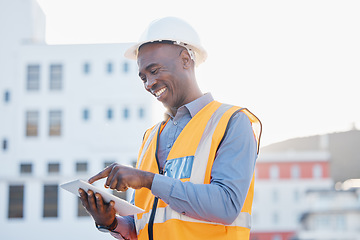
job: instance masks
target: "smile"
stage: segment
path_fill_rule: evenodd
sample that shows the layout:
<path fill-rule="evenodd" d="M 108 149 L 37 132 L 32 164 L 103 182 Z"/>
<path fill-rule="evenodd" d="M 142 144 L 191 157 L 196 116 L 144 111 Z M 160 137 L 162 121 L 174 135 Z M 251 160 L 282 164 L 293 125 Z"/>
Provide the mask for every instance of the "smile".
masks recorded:
<path fill-rule="evenodd" d="M 165 92 L 167 88 L 165 87 L 159 90 L 154 92 L 154 95 L 158 98 Z"/>

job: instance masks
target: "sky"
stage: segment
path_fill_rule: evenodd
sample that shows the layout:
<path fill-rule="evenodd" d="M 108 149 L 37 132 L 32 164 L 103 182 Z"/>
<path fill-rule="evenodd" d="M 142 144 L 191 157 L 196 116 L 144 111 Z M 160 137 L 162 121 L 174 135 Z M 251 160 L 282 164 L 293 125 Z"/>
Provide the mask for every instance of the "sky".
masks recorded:
<path fill-rule="evenodd" d="M 355 127 L 360 129 L 359 91 L 360 69 L 360 1 L 335 0 L 268 0 L 246 1 L 224 0 L 220 1 L 184 0 L 180 1 L 164 0 L 37 0 L 46 15 L 46 43 L 53 44 L 111 43 L 135 42 L 147 26 L 152 20 L 167 16 L 179 17 L 190 23 L 197 31 L 208 54 L 208 59 L 196 69 L 198 83 L 203 92 L 210 92 L 216 100 L 248 108 L 252 112 L 261 120 L 263 125 L 262 146 L 293 138 L 351 130 Z M 162 112 L 162 104 L 154 100 L 156 114 Z"/>

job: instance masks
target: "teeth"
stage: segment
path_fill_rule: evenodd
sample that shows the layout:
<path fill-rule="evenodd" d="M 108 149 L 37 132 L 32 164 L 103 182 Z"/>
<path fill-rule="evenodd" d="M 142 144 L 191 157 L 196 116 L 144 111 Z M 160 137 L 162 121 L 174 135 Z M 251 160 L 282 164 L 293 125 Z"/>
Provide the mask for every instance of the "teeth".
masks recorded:
<path fill-rule="evenodd" d="M 155 96 L 158 97 L 167 89 L 165 88 L 160 89 L 159 91 L 155 92 Z"/>

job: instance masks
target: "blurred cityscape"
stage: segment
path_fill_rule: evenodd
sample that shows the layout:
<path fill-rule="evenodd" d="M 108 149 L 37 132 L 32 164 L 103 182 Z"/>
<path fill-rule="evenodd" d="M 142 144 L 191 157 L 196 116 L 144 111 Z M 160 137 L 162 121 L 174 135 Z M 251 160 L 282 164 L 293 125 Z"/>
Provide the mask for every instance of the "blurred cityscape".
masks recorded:
<path fill-rule="evenodd" d="M 253 226 L 251 240 L 278 240 L 282 239 L 303 240 L 337 239 L 341 240 L 360 239 L 360 162 L 359 155 L 360 131 L 355 128 L 349 131 L 292 139 L 262 147 L 256 167 L 256 177 L 252 219 Z"/>
<path fill-rule="evenodd" d="M 143 134 L 152 122 L 150 95 L 145 94 L 137 73 L 136 62 L 123 59 L 123 53 L 129 44 L 46 45 L 45 40 L 45 15 L 35 0 L 0 0 L 0 132 L 0 239 L 79 239 L 113 239 L 110 235 L 98 232 L 91 219 L 75 196 L 59 188 L 59 184 L 76 179 L 86 179 L 113 162 L 134 165 Z M 360 240 L 360 131 L 354 128 L 349 131 L 292 139 L 262 147 L 255 171 L 256 177 L 251 240 Z M 131 192 L 116 193 L 119 197 L 129 200 Z"/>

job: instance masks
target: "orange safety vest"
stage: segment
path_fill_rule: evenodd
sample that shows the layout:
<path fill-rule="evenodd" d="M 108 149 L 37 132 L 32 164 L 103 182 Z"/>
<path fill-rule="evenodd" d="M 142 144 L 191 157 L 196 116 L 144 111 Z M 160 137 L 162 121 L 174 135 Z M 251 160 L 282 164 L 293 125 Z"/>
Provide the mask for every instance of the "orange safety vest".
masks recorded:
<path fill-rule="evenodd" d="M 250 118 L 259 150 L 259 141 L 261 133 L 261 123 L 251 112 L 246 109 L 220 103 L 216 101 L 212 101 L 197 113 L 189 122 L 182 131 L 176 140 L 168 156 L 163 173 L 158 166 L 157 155 L 158 139 L 162 130 L 166 123 L 159 123 L 145 133 L 143 143 L 139 152 L 137 167 L 139 169 L 180 179 L 182 181 L 189 181 L 196 184 L 210 184 L 211 176 L 211 171 L 216 152 L 225 134 L 230 118 L 239 111 L 243 112 Z M 135 191 L 135 205 L 145 210 L 145 212 L 134 216 L 135 220 L 136 228 L 139 240 L 148 239 L 170 239 L 174 240 L 191 239 L 207 239 L 211 240 L 220 239 L 249 239 L 251 219 L 251 212 L 254 188 L 254 176 L 253 176 L 244 204 L 240 213 L 233 223 L 229 225 L 199 220 L 188 217 L 177 212 L 160 199 L 154 197 L 149 189 L 143 188 Z"/>

